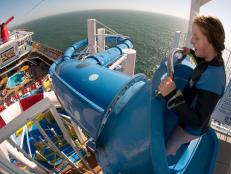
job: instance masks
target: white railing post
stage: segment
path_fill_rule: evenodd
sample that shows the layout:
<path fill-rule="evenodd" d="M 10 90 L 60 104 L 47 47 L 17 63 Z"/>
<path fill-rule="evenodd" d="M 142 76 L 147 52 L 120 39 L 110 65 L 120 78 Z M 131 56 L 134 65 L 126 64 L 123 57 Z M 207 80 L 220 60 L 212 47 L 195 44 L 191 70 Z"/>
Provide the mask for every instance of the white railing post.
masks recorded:
<path fill-rule="evenodd" d="M 25 154 L 21 153 L 16 147 L 11 144 L 6 140 L 2 143 L 5 143 L 6 148 L 11 155 L 17 160 L 21 162 L 21 163 L 26 165 L 29 168 L 29 172 L 31 169 L 31 171 L 42 174 L 46 174 L 47 173 L 44 169 L 40 167 L 30 159 L 26 158 L 29 156 L 25 157 Z"/>
<path fill-rule="evenodd" d="M 78 125 L 72 120 L 71 119 L 71 124 L 72 124 L 76 134 L 81 145 L 85 143 L 87 140 L 86 136 L 85 136 Z"/>
<path fill-rule="evenodd" d="M 51 173 L 53 172 L 49 170 L 45 167 L 35 160 L 29 155 L 23 150 L 25 149 L 20 148 L 10 137 L 7 141 L 21 153 L 29 160 L 37 165 L 37 169 L 38 168 L 41 170 L 37 172 L 44 173 Z M 46 172 L 43 172 L 44 171 Z"/>
<path fill-rule="evenodd" d="M 188 30 L 187 32 L 188 34 L 186 38 L 186 42 L 185 45 L 189 48 L 193 47 L 192 46 L 190 42 L 191 38 L 192 29 L 192 25 L 194 18 L 194 17 L 198 15 L 200 11 L 200 7 L 209 2 L 211 0 L 191 0 L 190 14 L 189 19 L 188 26 Z"/>
<path fill-rule="evenodd" d="M 0 155 L 0 173 L 7 174 L 26 174 L 26 173 L 17 167 L 13 164 L 9 162 L 3 157 Z"/>
<path fill-rule="evenodd" d="M 175 34 L 174 42 L 173 43 L 172 48 L 178 48 L 179 46 L 180 39 L 181 33 L 181 31 L 176 31 Z"/>
<path fill-rule="evenodd" d="M 127 57 L 122 63 L 123 70 L 123 74 L 124 73 L 130 76 L 133 76 L 134 74 L 135 67 L 136 55 L 136 50 L 132 49 L 124 49 L 123 51 L 125 55 L 126 53 Z"/>
<path fill-rule="evenodd" d="M 90 53 L 91 54 L 93 55 L 97 53 L 96 38 L 96 20 L 94 19 L 88 19 L 87 25 L 88 33 L 88 45 Z"/>
<path fill-rule="evenodd" d="M 191 48 L 193 47 L 191 43 L 191 37 L 192 37 L 191 33 L 187 33 L 186 35 L 185 44 L 186 47 Z"/>
<path fill-rule="evenodd" d="M 105 51 L 105 29 L 103 28 L 99 28 L 97 29 L 98 39 L 98 52 L 102 52 Z"/>

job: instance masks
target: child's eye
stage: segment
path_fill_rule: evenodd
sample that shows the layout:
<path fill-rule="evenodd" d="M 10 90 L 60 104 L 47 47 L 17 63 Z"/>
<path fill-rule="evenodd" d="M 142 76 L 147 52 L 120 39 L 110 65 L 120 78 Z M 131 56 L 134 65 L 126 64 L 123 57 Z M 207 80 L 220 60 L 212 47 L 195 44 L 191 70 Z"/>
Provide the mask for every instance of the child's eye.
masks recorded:
<path fill-rule="evenodd" d="M 193 36 L 192 36 L 195 41 L 198 41 L 200 39 L 197 34 L 194 33 Z"/>

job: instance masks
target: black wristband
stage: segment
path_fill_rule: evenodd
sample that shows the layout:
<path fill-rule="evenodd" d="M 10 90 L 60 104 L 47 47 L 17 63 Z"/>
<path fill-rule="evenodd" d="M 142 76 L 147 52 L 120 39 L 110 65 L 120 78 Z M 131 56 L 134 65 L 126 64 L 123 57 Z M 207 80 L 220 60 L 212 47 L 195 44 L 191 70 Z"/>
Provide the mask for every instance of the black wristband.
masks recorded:
<path fill-rule="evenodd" d="M 164 97 L 167 101 L 175 95 L 177 91 L 175 88 L 174 90 L 169 93 L 169 94 Z"/>

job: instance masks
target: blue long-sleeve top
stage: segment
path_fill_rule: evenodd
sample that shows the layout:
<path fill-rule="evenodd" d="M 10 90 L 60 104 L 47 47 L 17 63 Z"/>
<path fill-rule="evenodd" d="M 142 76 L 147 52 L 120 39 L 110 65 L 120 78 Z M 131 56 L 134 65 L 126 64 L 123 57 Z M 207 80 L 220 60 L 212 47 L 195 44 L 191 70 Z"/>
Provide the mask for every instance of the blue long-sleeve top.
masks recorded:
<path fill-rule="evenodd" d="M 173 91 L 165 97 L 168 102 L 168 107 L 175 111 L 179 118 L 180 124 L 183 129 L 190 134 L 198 136 L 204 134 L 208 129 L 210 124 L 210 120 L 211 114 L 215 107 L 217 103 L 223 94 L 224 92 L 226 81 L 226 77 L 225 73 L 224 64 L 222 57 L 214 58 L 211 62 L 207 62 L 203 59 L 195 56 L 195 52 L 191 50 L 191 53 L 194 57 L 197 63 L 198 63 L 186 85 L 182 93 L 177 92 L 177 89 Z"/>

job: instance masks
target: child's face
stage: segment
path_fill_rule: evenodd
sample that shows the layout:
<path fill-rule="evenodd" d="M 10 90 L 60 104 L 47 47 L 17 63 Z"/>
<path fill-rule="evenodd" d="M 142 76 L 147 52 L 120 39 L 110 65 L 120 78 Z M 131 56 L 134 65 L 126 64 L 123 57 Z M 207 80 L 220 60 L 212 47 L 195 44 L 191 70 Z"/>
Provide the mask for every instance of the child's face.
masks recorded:
<path fill-rule="evenodd" d="M 204 58 L 206 58 L 211 54 L 209 53 L 214 52 L 214 48 L 213 48 L 212 44 L 209 43 L 207 38 L 202 32 L 199 26 L 195 24 L 193 24 L 192 27 L 192 35 L 191 42 L 195 50 L 195 52 L 196 56 Z"/>

